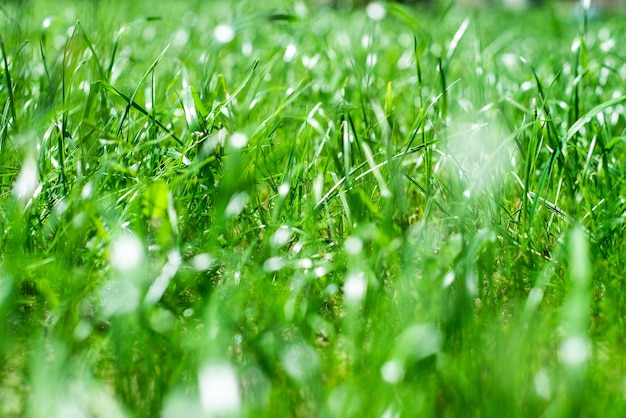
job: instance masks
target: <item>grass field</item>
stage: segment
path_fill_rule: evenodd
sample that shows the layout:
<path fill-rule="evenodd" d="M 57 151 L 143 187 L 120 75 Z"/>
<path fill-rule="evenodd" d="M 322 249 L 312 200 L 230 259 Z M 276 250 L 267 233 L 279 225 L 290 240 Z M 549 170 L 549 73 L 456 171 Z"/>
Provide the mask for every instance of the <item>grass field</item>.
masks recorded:
<path fill-rule="evenodd" d="M 121 417 L 284 416 L 313 417 L 622 417 L 626 404 L 626 354 L 624 273 L 626 202 L 626 84 L 625 23 L 617 16 L 585 20 L 559 5 L 521 12 L 437 7 L 427 10 L 387 4 L 346 12 L 284 1 L 52 2 L 34 0 L 0 6 L 0 417 Z"/>

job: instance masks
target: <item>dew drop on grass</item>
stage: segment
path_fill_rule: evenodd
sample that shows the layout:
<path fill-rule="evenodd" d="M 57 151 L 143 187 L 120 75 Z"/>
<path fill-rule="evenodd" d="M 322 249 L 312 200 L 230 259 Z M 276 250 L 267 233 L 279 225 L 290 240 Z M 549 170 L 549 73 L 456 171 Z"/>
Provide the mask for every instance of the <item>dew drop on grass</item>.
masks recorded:
<path fill-rule="evenodd" d="M 286 226 L 282 226 L 277 229 L 271 238 L 271 245 L 275 248 L 279 248 L 285 245 L 289 240 L 291 236 L 290 230 Z"/>
<path fill-rule="evenodd" d="M 284 197 L 288 194 L 290 189 L 290 185 L 287 183 L 283 183 L 279 186 L 278 191 L 279 196 Z"/>
<path fill-rule="evenodd" d="M 366 8 L 366 12 L 369 18 L 373 20 L 378 21 L 382 20 L 386 15 L 386 10 L 385 8 L 382 4 L 375 2 L 369 4 Z"/>
<path fill-rule="evenodd" d="M 538 396 L 548 401 L 551 397 L 551 387 L 549 375 L 545 369 L 540 369 L 535 375 L 533 380 L 534 386 L 535 391 Z"/>
<path fill-rule="evenodd" d="M 239 215 L 243 210 L 248 201 L 248 194 L 245 192 L 238 192 L 233 195 L 228 204 L 225 210 L 225 215 L 228 217 L 233 217 Z"/>
<path fill-rule="evenodd" d="M 361 40 L 361 45 L 364 49 L 368 49 L 371 46 L 372 42 L 372 37 L 369 35 L 364 35 Z"/>
<path fill-rule="evenodd" d="M 357 303 L 361 301 L 365 297 L 367 289 L 367 281 L 364 272 L 353 272 L 348 275 L 345 281 L 343 289 L 345 298 L 349 301 Z"/>
<path fill-rule="evenodd" d="M 286 48 L 283 58 L 284 62 L 290 62 L 295 58 L 297 51 L 297 47 L 293 44 L 289 44 Z"/>
<path fill-rule="evenodd" d="M 314 273 L 315 277 L 320 278 L 327 274 L 328 271 L 326 267 L 322 266 L 321 266 L 314 268 Z"/>
<path fill-rule="evenodd" d="M 192 258 L 191 265 L 195 270 L 199 272 L 208 270 L 213 264 L 215 260 L 212 256 L 206 253 L 201 253 L 203 254 L 199 254 Z"/>
<path fill-rule="evenodd" d="M 605 121 L 604 114 L 603 112 L 598 112 L 596 115 L 596 117 L 600 125 L 604 125 Z"/>
<path fill-rule="evenodd" d="M 312 268 L 313 264 L 310 258 L 304 258 L 302 259 L 301 259 L 296 262 L 296 266 L 299 268 L 305 269 L 309 269 Z"/>
<path fill-rule="evenodd" d="M 577 366 L 586 362 L 590 356 L 590 347 L 587 339 L 581 336 L 575 336 L 564 340 L 559 348 L 559 357 L 564 364 L 571 366 Z"/>
<path fill-rule="evenodd" d="M 227 24 L 220 24 L 215 27 L 213 33 L 214 37 L 217 42 L 224 44 L 231 42 L 235 36 L 235 31 L 233 27 Z"/>
<path fill-rule="evenodd" d="M 134 235 L 130 233 L 126 233 L 117 237 L 113 242 L 110 249 L 110 255 L 109 260 L 113 268 L 121 272 L 128 272 L 133 270 L 140 266 L 143 261 L 144 255 L 144 250 L 141 241 Z"/>
<path fill-rule="evenodd" d="M 245 147 L 248 142 L 248 138 L 245 134 L 238 132 L 234 132 L 229 138 L 229 142 L 231 146 L 237 149 L 241 149 L 241 148 Z"/>
<path fill-rule="evenodd" d="M 93 183 L 91 182 L 87 182 L 83 187 L 81 191 L 81 197 L 84 201 L 88 199 L 92 196 L 93 192 Z"/>
<path fill-rule="evenodd" d="M 317 64 L 319 60 L 321 54 L 317 54 L 311 57 L 306 55 L 302 57 L 302 64 L 308 69 L 313 69 Z"/>
<path fill-rule="evenodd" d="M 296 254 L 300 253 L 300 252 L 304 246 L 304 243 L 301 241 L 299 241 L 292 247 L 291 252 L 292 254 Z"/>
<path fill-rule="evenodd" d="M 405 51 L 398 60 L 397 67 L 402 70 L 403 69 L 407 69 L 411 67 L 413 63 L 414 58 L 414 54 L 409 51 Z"/>
<path fill-rule="evenodd" d="M 377 63 L 378 62 L 378 58 L 376 54 L 375 53 L 371 53 L 367 55 L 366 62 L 366 66 L 370 68 L 374 67 Z"/>
<path fill-rule="evenodd" d="M 272 257 L 266 260 L 264 263 L 263 267 L 266 272 L 275 272 L 281 270 L 285 265 L 284 259 L 282 257 L 276 256 L 278 257 Z"/>
<path fill-rule="evenodd" d="M 449 271 L 445 276 L 443 280 L 443 287 L 446 288 L 450 286 L 454 281 L 455 279 L 455 275 L 454 271 Z"/>
<path fill-rule="evenodd" d="M 381 375 L 384 381 L 391 384 L 395 384 L 402 380 L 404 374 L 404 370 L 403 366 L 400 361 L 394 360 L 390 360 L 384 364 L 381 368 Z"/>
<path fill-rule="evenodd" d="M 381 416 L 381 418 L 400 418 L 401 416 L 400 412 L 396 411 L 392 406 L 389 406 L 383 413 Z"/>
<path fill-rule="evenodd" d="M 37 175 L 37 164 L 32 159 L 27 159 L 24 163 L 14 185 L 14 194 L 17 199 L 24 201 L 32 198 L 39 185 Z"/>
<path fill-rule="evenodd" d="M 210 416 L 233 415 L 237 414 L 240 410 L 241 406 L 241 400 L 239 387 L 236 374 L 232 366 L 225 364 L 207 364 L 199 371 L 199 388 L 201 404 L 205 413 Z"/>
<path fill-rule="evenodd" d="M 253 50 L 253 46 L 251 42 L 247 41 L 242 43 L 241 51 L 244 56 L 248 57 L 252 55 Z"/>
<path fill-rule="evenodd" d="M 322 198 L 324 182 L 324 178 L 322 174 L 318 174 L 318 175 L 313 183 L 313 193 L 315 201 L 316 202 L 320 202 L 321 198 Z"/>
<path fill-rule="evenodd" d="M 356 255 L 360 254 L 363 249 L 363 243 L 361 239 L 357 237 L 351 236 L 349 237 L 348 237 L 344 243 L 344 248 L 346 252 L 347 253 L 351 255 Z"/>
<path fill-rule="evenodd" d="M 161 298 L 165 292 L 171 280 L 177 272 L 182 262 L 182 258 L 180 254 L 177 250 L 171 250 L 168 254 L 168 258 L 167 262 L 163 267 L 160 273 L 151 284 L 145 297 L 144 302 L 150 305 L 157 303 Z"/>
<path fill-rule="evenodd" d="M 528 91 L 534 88 L 534 83 L 531 81 L 524 81 L 522 84 L 521 82 L 520 89 L 523 93 L 524 92 Z"/>

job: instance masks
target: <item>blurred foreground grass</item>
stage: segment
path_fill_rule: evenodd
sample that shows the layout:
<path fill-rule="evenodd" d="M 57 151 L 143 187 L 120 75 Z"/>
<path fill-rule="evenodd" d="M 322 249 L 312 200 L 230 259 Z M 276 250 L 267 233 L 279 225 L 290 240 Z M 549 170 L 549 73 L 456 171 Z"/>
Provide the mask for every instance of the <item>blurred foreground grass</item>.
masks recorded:
<path fill-rule="evenodd" d="M 0 231 L 0 415 L 9 417 L 354 416 L 528 417 L 621 416 L 626 402 L 624 342 L 624 153 L 626 52 L 623 19 L 577 21 L 570 13 L 548 8 L 517 13 L 494 9 L 410 9 L 391 4 L 346 12 L 284 2 L 55 2 L 0 5 Z"/>

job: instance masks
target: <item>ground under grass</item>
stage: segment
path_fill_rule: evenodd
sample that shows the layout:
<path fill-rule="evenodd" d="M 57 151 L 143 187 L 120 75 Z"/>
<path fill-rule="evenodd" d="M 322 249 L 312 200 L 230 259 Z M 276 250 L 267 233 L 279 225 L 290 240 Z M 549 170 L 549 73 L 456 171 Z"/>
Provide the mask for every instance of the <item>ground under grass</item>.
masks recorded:
<path fill-rule="evenodd" d="M 525 12 L 435 7 L 427 10 L 388 4 L 348 11 L 312 7 L 299 2 L 50 2 L 33 0 L 0 5 L 0 415 L 8 417 L 361 416 L 521 417 L 622 416 L 626 403 L 624 256 L 626 62 L 624 20 L 606 17 L 587 21 L 559 4 Z"/>

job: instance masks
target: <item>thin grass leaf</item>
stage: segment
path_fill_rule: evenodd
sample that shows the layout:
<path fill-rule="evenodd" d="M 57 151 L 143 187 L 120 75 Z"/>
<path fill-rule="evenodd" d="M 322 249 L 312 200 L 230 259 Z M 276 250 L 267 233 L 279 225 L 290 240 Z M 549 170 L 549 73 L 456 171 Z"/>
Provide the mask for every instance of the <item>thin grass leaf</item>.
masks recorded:
<path fill-rule="evenodd" d="M 9 67 L 5 45 L 4 39 L 0 33 L 0 50 L 2 54 L 7 90 L 9 101 L 9 107 L 11 111 L 12 120 L 15 127 L 17 123 L 17 115 L 15 107 L 15 100 L 13 94 L 13 83 Z M 3 150 L 5 147 L 3 143 Z"/>
<path fill-rule="evenodd" d="M 104 81 L 100 81 L 99 83 L 103 88 L 121 98 L 127 103 L 127 107 L 130 108 L 131 107 L 137 110 L 144 115 L 150 118 L 150 120 L 176 141 L 180 146 L 185 145 L 177 136 L 158 120 L 154 118 L 153 114 L 127 96 L 116 88 L 112 86 Z"/>

